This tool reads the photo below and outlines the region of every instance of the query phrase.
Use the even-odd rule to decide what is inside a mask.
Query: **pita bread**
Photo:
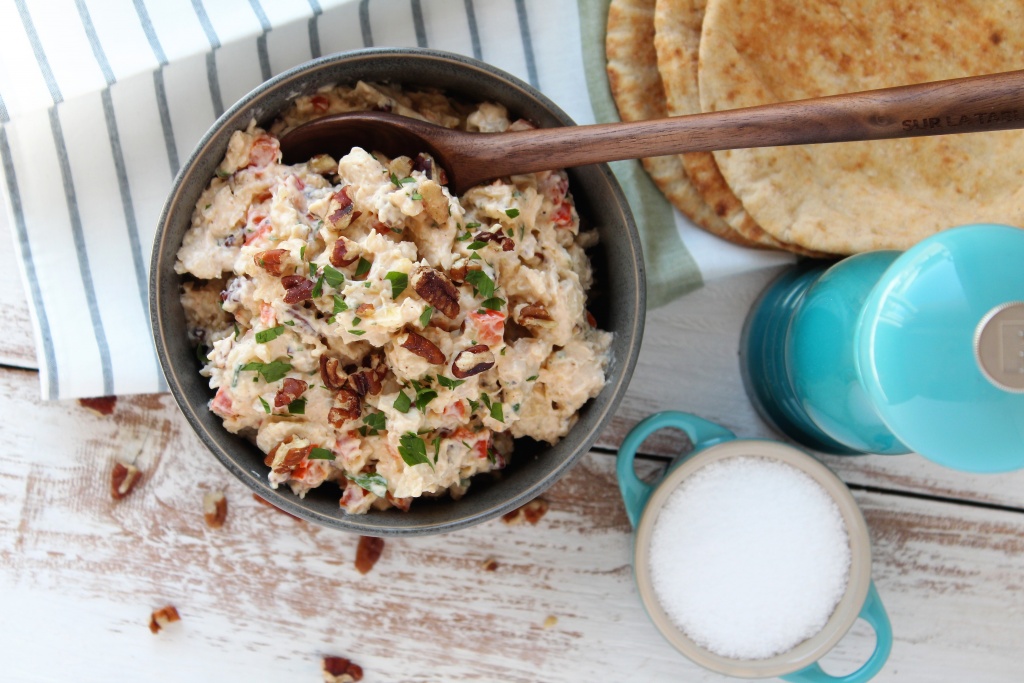
[[[607,70],[612,93],[622,121],[643,120],[666,117],[665,97],[657,67],[654,49],[654,0],[612,0],[609,10],[606,38]],[[679,157],[672,155],[641,160],[645,169],[659,189],[675,207],[695,223],[709,232],[732,242],[746,246],[756,246],[754,242],[746,239],[715,214],[688,180]]]
[[[698,51],[706,0],[657,0],[654,17],[655,45],[658,69],[664,86],[668,115],[673,116],[701,113],[698,91]],[[747,213],[720,173],[711,152],[699,152],[680,155],[687,177],[706,203],[736,231],[751,241],[768,247],[783,248],[783,244],[763,231]]]
[[[708,0],[699,49],[699,95],[704,112],[1024,68],[1024,0],[850,0],[810,5],[805,0]],[[846,254],[878,249],[904,249],[941,230],[966,223],[993,222],[1024,226],[1024,131],[1010,131],[899,140],[736,150],[714,153],[721,172],[748,212],[762,228],[780,240],[823,251]]]

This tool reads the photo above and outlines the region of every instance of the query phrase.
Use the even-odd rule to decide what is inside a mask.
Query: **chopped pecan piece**
[[[203,499],[204,520],[209,528],[221,528],[226,520],[227,512],[227,503],[225,495],[222,491],[205,492]]]
[[[151,614],[151,619],[149,625],[151,633],[156,634],[163,628],[174,622],[180,621],[179,613],[173,605],[168,605],[155,610]]]
[[[449,278],[454,282],[458,284],[464,284],[469,269],[466,263],[463,262],[458,265],[454,265],[449,271]]]
[[[363,676],[363,671],[360,666],[343,657],[327,656],[323,658],[323,665],[324,683],[356,683],[362,680]]]
[[[315,285],[312,281],[297,275],[284,276],[281,280],[282,284],[286,290],[284,298],[285,303],[292,304],[301,302],[310,299]]]
[[[328,422],[333,426],[340,429],[346,421],[351,420],[358,419],[361,413],[361,400],[359,395],[353,390],[346,388],[341,388],[335,397],[334,406],[329,410],[328,417]]]
[[[284,257],[288,252],[284,249],[272,249],[257,253],[254,257],[254,261],[257,266],[263,268],[268,274],[279,277],[284,273],[282,261]]]
[[[351,222],[354,206],[351,198],[348,193],[348,188],[346,186],[341,188],[331,196],[328,207],[327,214],[327,221],[333,228],[338,229],[344,228]]]
[[[381,556],[384,546],[384,539],[375,537],[361,536],[358,543],[357,552],[355,563],[356,569],[362,574],[367,574],[373,567]]]
[[[446,358],[443,352],[434,344],[429,340],[415,332],[409,331],[401,346],[432,364],[440,365],[446,363]]]
[[[307,445],[289,449],[286,453],[280,467],[292,469],[308,457],[313,447],[312,443]]]
[[[423,267],[418,269],[412,274],[411,283],[414,289],[420,297],[433,306],[451,320],[457,317],[460,311],[458,290],[445,275],[432,268]]]
[[[545,305],[541,303],[533,303],[516,307],[514,318],[519,324],[528,327],[553,327],[555,323]]]
[[[292,378],[284,378],[283,387],[275,396],[274,403],[275,408],[279,408],[288,405],[297,399],[306,391],[308,385],[305,381]]]
[[[548,510],[548,503],[544,499],[536,498],[517,509],[505,514],[502,518],[506,524],[518,524],[526,522],[535,526]]]
[[[381,391],[381,383],[376,374],[370,370],[363,370],[349,375],[347,386],[350,390],[355,392],[358,396],[375,395]]]
[[[437,183],[431,180],[427,180],[420,183],[420,193],[425,211],[433,221],[439,224],[446,222],[450,214],[450,206],[441,186]]]
[[[371,225],[372,229],[380,235],[388,235],[394,233],[400,233],[402,229],[394,229],[379,220],[374,220]]]
[[[493,367],[495,363],[495,357],[486,344],[477,344],[462,351],[458,354],[452,364],[452,374],[459,379],[464,379],[481,373]]]
[[[129,464],[127,465],[117,462],[114,466],[111,477],[111,495],[116,500],[122,499],[130,493],[139,481],[141,477],[141,472],[133,465]]]
[[[344,237],[340,237],[335,243],[331,255],[329,259],[332,265],[339,268],[348,266],[355,262],[358,258],[358,247],[350,240]]]
[[[325,386],[331,391],[335,391],[343,387],[347,379],[347,375],[343,370],[339,359],[322,355],[319,360],[320,374],[322,380]]]
[[[362,303],[356,307],[355,312],[356,315],[362,317],[368,317],[372,316],[375,312],[375,308],[373,304],[369,303]]]
[[[99,416],[108,416],[113,414],[117,399],[116,396],[104,396],[106,397],[83,398],[78,399],[78,404]]]

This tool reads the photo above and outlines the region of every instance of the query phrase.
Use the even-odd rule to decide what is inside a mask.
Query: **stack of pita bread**
[[[606,47],[610,83],[622,121],[639,120],[722,110],[1024,68],[1024,0],[610,0]],[[1024,227],[1024,130],[897,140],[736,150],[645,159],[644,166],[658,187],[680,211],[709,232],[745,246],[784,249],[808,255],[849,254],[878,249],[904,249],[940,230],[968,223],[995,222]]]

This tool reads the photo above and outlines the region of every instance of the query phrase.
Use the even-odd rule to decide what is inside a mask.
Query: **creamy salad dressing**
[[[611,334],[595,329],[584,306],[593,275],[584,249],[596,240],[594,233],[582,233],[563,171],[516,176],[471,189],[460,199],[449,194],[443,174],[426,155],[389,159],[357,147],[338,161],[322,155],[302,164],[281,165],[276,135],[307,120],[330,113],[377,108],[464,129],[494,132],[530,125],[509,120],[505,108],[491,103],[466,108],[436,92],[408,93],[390,87],[360,83],[353,88],[335,87],[301,98],[267,132],[254,125],[233,135],[224,161],[197,204],[175,267],[187,277],[182,294],[191,340],[209,349],[203,372],[217,392],[210,405],[229,431],[249,435],[266,455],[271,485],[287,484],[299,496],[329,480],[344,488],[340,503],[350,514],[393,506],[407,509],[412,498],[439,494],[463,495],[473,475],[505,467],[515,436],[556,443],[574,424],[578,410],[604,386]]]

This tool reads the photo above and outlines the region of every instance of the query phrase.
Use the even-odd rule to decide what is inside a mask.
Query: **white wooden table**
[[[4,681],[319,681],[322,655],[345,655],[363,667],[366,681],[727,681],[688,662],[663,640],[646,618],[631,577],[629,527],[614,477],[615,451],[626,431],[642,417],[664,408],[695,412],[746,436],[772,436],[745,398],[738,371],[737,344],[744,313],[774,271],[721,280],[649,316],[640,361],[626,400],[599,443],[564,479],[543,495],[551,507],[538,524],[511,526],[498,520],[444,536],[389,540],[375,569],[363,576],[354,567],[357,537],[297,521],[259,503],[207,453],[167,395],[122,397],[110,417],[98,417],[73,402],[41,403],[29,319],[6,224],[0,227],[0,461],[0,648]],[[874,577],[892,621],[896,644],[878,681],[1017,683],[1024,680],[1024,473],[979,477],[946,470],[916,456],[823,458],[849,483],[868,521],[874,548]],[[859,622],[823,664],[837,675],[853,670],[874,647],[871,629]],[[146,480],[119,503],[110,497],[110,473],[116,459],[137,462]],[[669,432],[648,441],[640,466],[654,475],[681,445]],[[202,518],[203,491],[226,490],[230,511],[224,529],[210,530]],[[154,636],[147,627],[152,609],[175,604],[183,620]],[[481,567],[490,558],[499,564],[492,572]]]

